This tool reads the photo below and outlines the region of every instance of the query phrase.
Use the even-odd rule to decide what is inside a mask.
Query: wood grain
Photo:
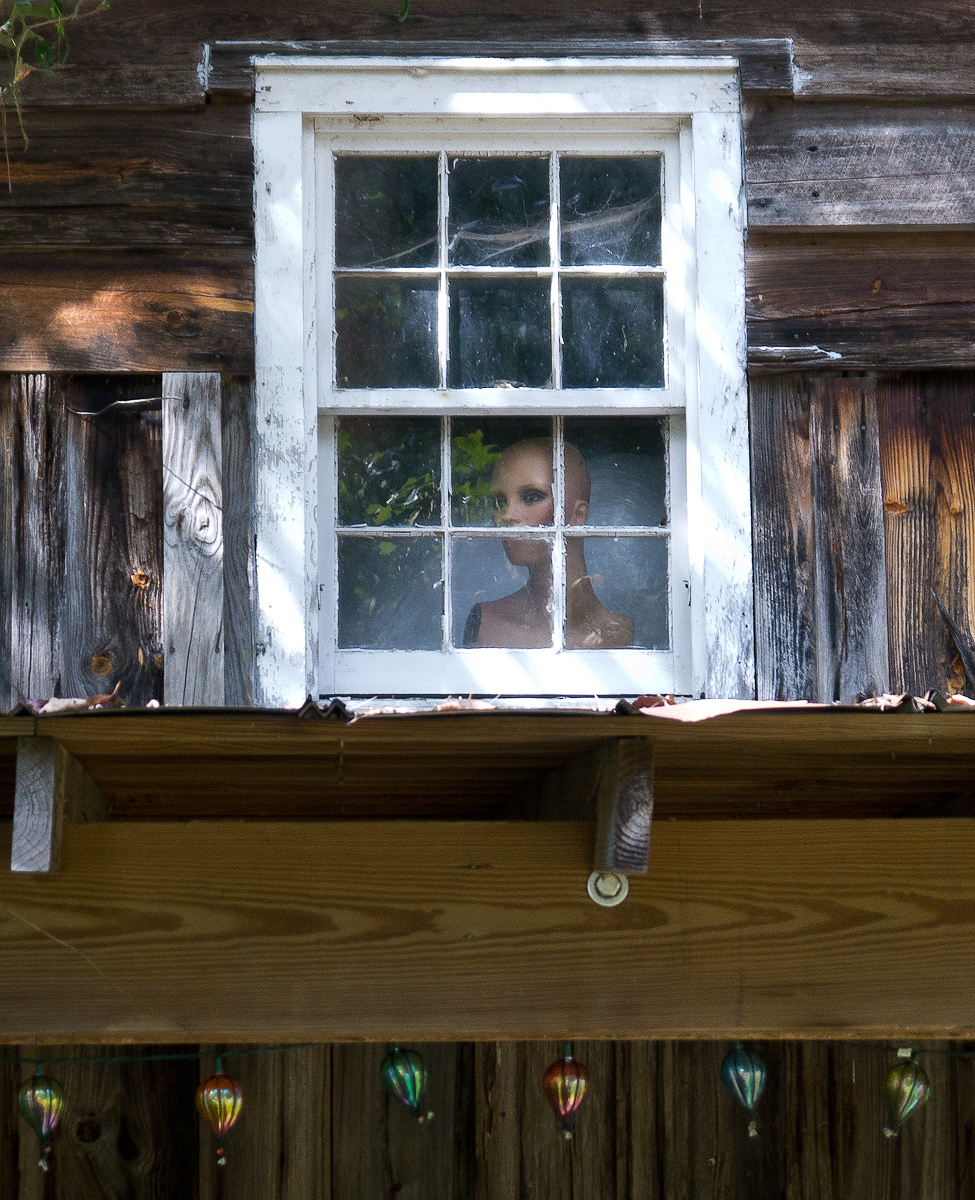
[[[203,258],[178,252],[153,255],[86,250],[67,256],[60,251],[0,253],[0,284],[6,301],[0,317],[0,367],[7,370],[33,369],[56,372],[133,372],[214,369],[247,372],[253,367],[253,326],[252,267],[246,254],[210,252]]]
[[[28,874],[55,874],[59,872],[63,821],[89,821],[105,819],[107,807],[101,793],[77,759],[67,753],[61,745],[50,738],[25,737],[17,739],[16,791],[13,817],[10,871]]]
[[[653,744],[643,739],[633,738],[611,742],[597,752],[600,762],[595,806],[597,827],[593,866],[595,870],[617,871],[625,874],[646,872],[648,867],[653,809]]]
[[[251,141],[246,110],[212,107],[195,112],[132,112],[123,103],[116,112],[91,111],[79,97],[69,110],[31,113],[28,147],[11,146],[11,189],[0,194],[0,210],[9,217],[26,211],[55,210],[67,217],[87,217],[103,228],[97,221],[119,210],[131,228],[133,206],[144,209],[147,220],[164,216],[175,222],[193,219],[185,210],[193,208],[212,214],[215,222],[225,221],[227,213],[236,211],[239,231],[234,244],[251,245],[253,221]],[[15,225],[10,225],[6,240],[18,245]],[[208,237],[199,240],[215,242],[226,239]]]
[[[597,40],[567,37],[545,41],[529,40],[449,40],[395,41],[395,53],[400,56],[489,57],[509,57],[514,54],[529,58],[670,56],[695,57],[733,56],[739,60],[742,91],[778,95],[793,95],[792,47],[788,38],[740,39],[671,39],[662,40],[601,38]],[[344,56],[383,56],[391,53],[389,39],[360,41],[340,40],[330,42],[285,40],[216,42],[208,46],[207,94],[212,98],[241,103],[249,102],[254,96],[253,58],[280,55],[309,57]]]
[[[760,695],[773,699],[805,698],[822,702],[850,701],[856,693],[883,692],[887,684],[886,580],[875,379],[786,375],[754,382],[751,395],[751,436],[756,495],[755,529],[756,615]]]
[[[802,375],[753,379],[750,389],[750,420],[753,499],[753,540],[758,698],[775,700],[811,698],[817,686],[814,593],[814,537],[812,503],[812,467],[808,383]]]
[[[817,700],[849,702],[856,694],[882,694],[888,690],[888,647],[883,512],[875,378],[830,378],[810,380],[810,415],[813,476],[815,615],[817,626]]]
[[[5,441],[9,450],[8,501],[11,524],[6,548],[11,557],[2,565],[9,584],[10,623],[9,666],[11,700],[63,695],[63,611],[66,559],[64,522],[66,413],[63,382],[36,375],[16,375],[3,380],[6,393],[3,406],[7,427]]]
[[[215,374],[168,374],[163,376],[164,596],[163,612],[165,653],[164,692],[167,705],[218,705],[224,702],[224,578],[223,498],[220,376]]]
[[[584,895],[594,833],[590,825],[476,824],[149,824],[137,827],[111,822],[65,828],[62,875],[38,884],[12,876],[0,879],[0,958],[6,998],[0,1021],[2,1039],[120,1040],[489,1039],[516,1037],[819,1036],[970,1036],[975,892],[970,869],[975,821],[659,824],[651,875],[631,880],[629,899],[618,909],[598,909]],[[913,965],[911,988],[889,987],[893,948]],[[566,988],[566,953],[587,965]],[[229,987],[235,996],[232,1008],[212,1002]],[[910,863],[909,873],[891,875],[896,863]],[[409,988],[389,987],[389,980],[408,978]]]
[[[975,145],[975,111],[967,107],[883,106],[830,104],[796,105],[769,102],[750,105],[746,112],[746,186],[750,226],[788,226],[963,225],[975,222],[975,189],[969,168]]]
[[[958,690],[974,685],[965,678],[930,593],[933,587],[962,628],[975,629],[975,596],[971,584],[975,510],[975,470],[972,459],[975,434],[975,379],[969,374],[906,374],[882,378],[879,390],[880,440],[888,571],[888,607],[890,631],[890,670],[892,687],[910,689],[929,687]]]
[[[746,250],[746,288],[751,367],[780,368],[770,351],[775,348],[785,358],[799,354],[801,347],[818,347],[820,365],[852,367],[899,366],[970,366],[975,358],[972,333],[975,310],[975,236],[969,232],[802,230],[753,229]]]
[[[254,559],[253,530],[254,481],[253,476],[252,433],[254,390],[252,378],[244,376],[223,376],[221,382],[222,457],[224,557],[223,561],[224,607],[223,617],[224,641],[225,704],[247,706],[254,704],[255,640],[253,598]]]
[[[73,696],[102,695],[118,687],[120,697],[129,705],[141,705],[162,696],[162,638],[161,634],[162,558],[161,379],[157,376],[103,377],[89,376],[68,380],[69,436],[68,452],[72,497],[65,518],[72,578],[79,584],[66,590],[65,646],[67,693]]]

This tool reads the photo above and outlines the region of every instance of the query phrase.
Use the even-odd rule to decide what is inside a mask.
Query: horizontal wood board
[[[651,717],[494,715],[367,719],[348,725],[265,714],[230,716],[139,714],[39,718],[33,725],[41,735],[55,737],[80,759],[104,794],[115,817],[137,819],[197,816],[338,818],[356,816],[486,817],[517,814],[518,796],[547,772],[566,765],[613,737],[649,737],[655,748],[655,818],[712,819],[730,815],[757,817],[832,816],[963,816],[975,813],[975,718],[965,712],[914,716],[796,711],[724,717],[693,726]],[[32,725],[16,718],[0,720],[0,732],[30,733]]]
[[[593,827],[585,823],[336,823],[329,826],[281,823],[106,823],[65,828],[61,876],[43,879],[0,878],[0,976],[5,980],[0,1039],[109,1041],[477,1039],[542,1037],[973,1036],[971,994],[975,979],[975,888],[969,867],[975,847],[975,820],[911,822],[656,823],[649,874],[631,879],[628,901],[610,911],[593,905],[584,891],[592,860]],[[911,987],[890,987],[892,955],[912,964]],[[566,957],[581,965],[567,989]]]

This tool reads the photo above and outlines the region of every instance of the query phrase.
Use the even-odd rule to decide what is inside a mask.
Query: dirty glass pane
[[[391,267],[436,266],[438,262],[437,216],[438,212],[438,162],[436,157],[382,157],[342,156],[335,159],[335,256],[338,267],[386,266]]]
[[[535,525],[552,524],[551,511],[543,520],[546,493],[551,503],[553,467],[552,418],[478,418],[453,419],[451,452],[452,472],[452,520],[455,525],[490,526],[518,517],[520,523]],[[522,504],[522,509],[516,513],[509,506],[513,501]],[[520,479],[514,480],[511,475],[523,466]]]
[[[436,387],[438,383],[437,332],[437,281],[347,278],[335,279],[336,325],[336,381],[339,388],[414,387]]]
[[[664,537],[571,537],[566,537],[566,614],[565,643],[569,649],[618,649],[632,646],[655,649],[669,649],[669,612],[668,539]]]
[[[547,157],[450,157],[448,182],[449,204],[448,233],[448,264],[453,265],[533,266],[549,264],[549,161]]]
[[[573,459],[569,446],[575,447],[585,464],[590,491],[588,516],[583,523],[594,526],[668,525],[665,418],[567,418],[564,427],[567,460]],[[570,474],[567,468],[567,494]]]
[[[535,538],[504,538],[483,536],[452,539],[453,645],[470,647],[483,646],[518,648],[550,647],[552,643],[551,541]]]
[[[562,284],[562,313],[564,350],[563,381],[566,388],[597,387],[637,387],[658,388],[664,385],[663,322],[663,282],[658,279],[600,280],[564,278]]]
[[[338,520],[340,525],[402,526],[438,524],[440,509],[440,421],[436,418],[359,418],[340,418],[337,428],[338,456]]]
[[[509,280],[504,282],[454,279],[450,283],[450,332],[448,386],[455,388],[521,386],[547,387],[551,379],[551,354],[549,284],[547,280]]]
[[[442,640],[442,551],[440,537],[340,537],[338,549],[338,588],[339,594],[338,645],[342,648],[417,650],[440,650]]]
[[[661,261],[661,158],[653,156],[588,158],[563,156],[560,160],[561,223],[561,256],[564,265],[659,265]]]

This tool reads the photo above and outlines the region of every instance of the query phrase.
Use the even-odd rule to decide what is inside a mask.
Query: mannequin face
[[[532,439],[508,447],[499,457],[494,469],[491,492],[494,503],[496,526],[553,526],[555,509],[552,443],[547,439]],[[588,480],[584,462],[575,447],[566,446],[565,499],[567,524],[584,524],[589,513]],[[550,558],[550,549],[547,540],[507,539],[502,543],[512,565],[531,566]]]

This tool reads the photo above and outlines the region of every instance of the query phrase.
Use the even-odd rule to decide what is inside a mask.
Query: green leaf
[[[405,21],[409,13],[410,5],[410,0],[402,0],[402,4],[398,16],[398,20],[401,22]]]

